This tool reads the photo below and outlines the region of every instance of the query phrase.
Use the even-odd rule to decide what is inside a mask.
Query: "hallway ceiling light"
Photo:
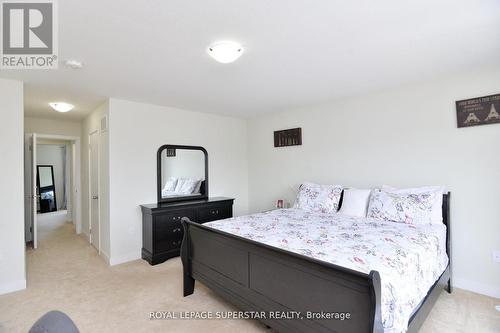
[[[244,50],[242,46],[238,43],[230,41],[219,41],[221,42],[216,42],[209,46],[208,50],[208,54],[217,61],[224,64],[233,62],[239,58],[243,54]]]
[[[68,103],[60,102],[52,102],[54,103],[49,103],[49,106],[53,108],[55,111],[65,113],[63,112],[68,112],[74,109],[74,105]]]

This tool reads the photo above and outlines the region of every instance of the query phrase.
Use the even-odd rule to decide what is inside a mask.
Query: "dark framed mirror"
[[[187,200],[196,200],[208,198],[208,153],[203,147],[197,146],[173,145],[162,145],[157,152],[157,197],[159,203]]]
[[[57,205],[55,184],[53,166],[51,165],[37,165],[37,201],[38,205],[37,210],[38,213],[45,213],[50,212],[57,211]]]

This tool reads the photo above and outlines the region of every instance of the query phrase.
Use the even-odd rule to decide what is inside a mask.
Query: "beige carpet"
[[[182,298],[181,263],[178,257],[153,267],[141,260],[109,268],[84,238],[76,235],[71,223],[41,226],[39,249],[27,251],[27,267],[28,289],[6,295],[0,296],[0,332],[26,332],[36,319],[48,311],[58,309],[67,313],[75,322],[82,333],[93,332],[234,332],[242,333],[259,332],[271,333],[263,325],[255,321],[243,320],[149,320],[150,311],[216,311],[237,310],[197,282],[194,294],[186,298]],[[500,304],[500,300],[491,298],[456,289],[452,296],[444,292],[420,332],[475,332],[500,332],[500,313],[494,309],[494,305]]]

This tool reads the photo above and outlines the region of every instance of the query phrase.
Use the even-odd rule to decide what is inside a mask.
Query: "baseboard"
[[[452,278],[453,286],[455,287],[473,292],[484,295],[500,299],[500,285],[489,285],[468,280],[460,278]]]
[[[108,254],[101,250],[100,254],[104,259],[108,265],[112,265],[110,263],[110,258]]]
[[[0,295],[9,293],[21,290],[26,289],[26,280],[15,280],[17,281],[13,281],[6,283],[4,283],[0,285]]]
[[[90,242],[90,234],[86,233],[87,232],[82,231],[79,235],[85,238],[87,242],[91,243]]]
[[[117,265],[136,260],[141,259],[141,255],[140,251],[136,252],[130,253],[123,255],[117,256],[113,256],[109,257],[109,265],[112,266]]]

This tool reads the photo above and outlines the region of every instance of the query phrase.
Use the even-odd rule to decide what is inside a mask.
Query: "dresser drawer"
[[[196,211],[194,210],[189,209],[186,209],[182,210],[178,210],[155,216],[155,222],[162,225],[169,225],[173,227],[171,228],[176,228],[176,227],[181,225],[181,221],[183,217],[187,217],[191,220],[195,219],[196,215]]]
[[[197,216],[194,210],[179,210],[170,212],[168,214],[158,215],[154,217],[154,252],[160,252],[167,251],[172,249],[179,248],[181,244],[183,236],[183,228],[181,222],[182,217],[187,217],[192,220]]]
[[[215,205],[202,208],[198,210],[198,222],[202,223],[212,221],[229,218],[232,217],[232,205]]]

